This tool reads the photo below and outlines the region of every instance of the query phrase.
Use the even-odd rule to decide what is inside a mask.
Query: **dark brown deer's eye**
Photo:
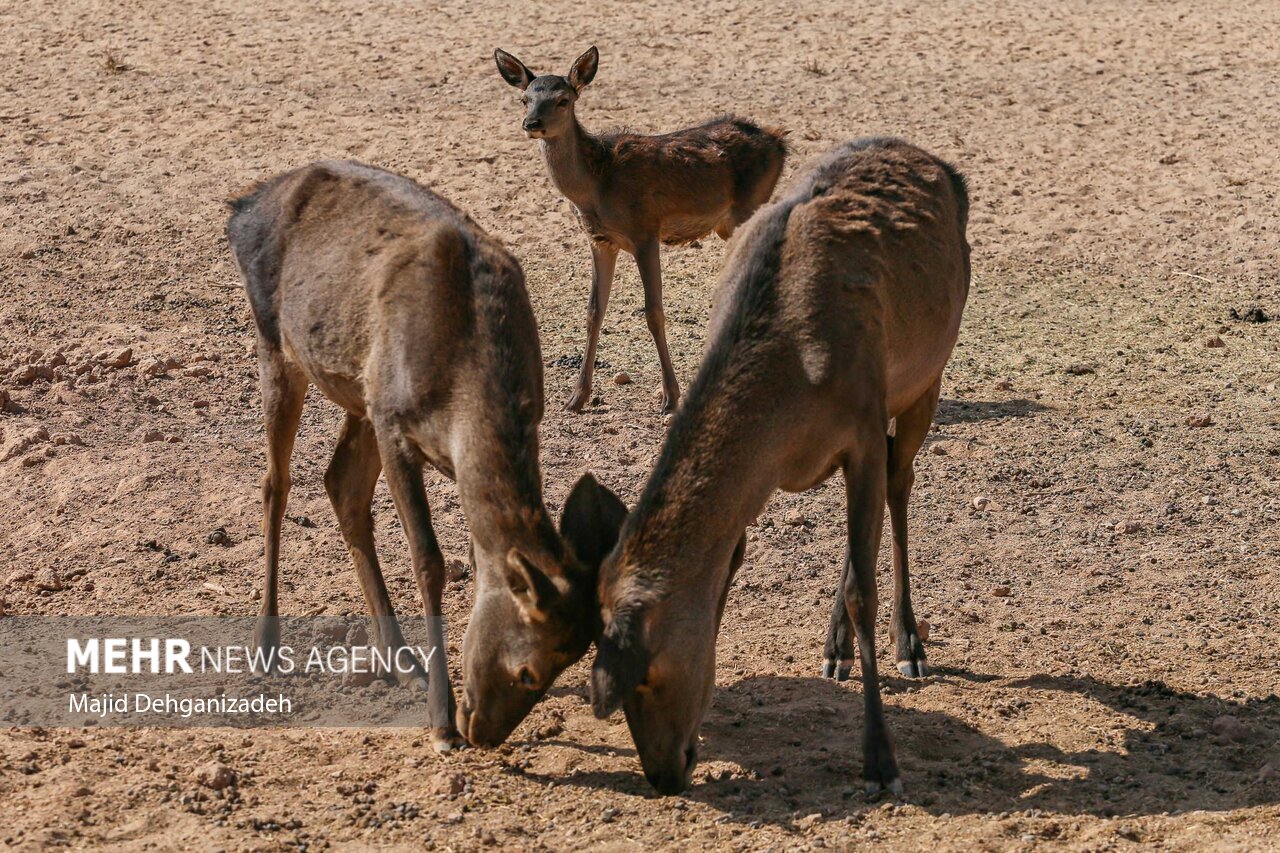
[[[519,674],[519,681],[522,686],[531,689],[535,687],[536,683],[536,679],[530,669],[526,667],[522,667]]]
[[[522,96],[520,99],[520,103],[527,106],[529,100],[527,96]]]
[[[560,108],[568,107],[569,101],[567,98],[563,98],[558,101],[557,106]]]

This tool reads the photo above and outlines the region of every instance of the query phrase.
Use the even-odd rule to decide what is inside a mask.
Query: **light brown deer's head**
[[[594,79],[600,55],[594,45],[575,61],[568,75],[535,75],[516,57],[500,49],[495,51],[495,58],[500,74],[509,84],[522,90],[521,102],[527,107],[522,127],[531,138],[554,138],[572,129],[575,119],[574,108],[581,91]]]
[[[457,715],[458,730],[475,746],[494,746],[506,739],[563,670],[584,656],[598,630],[597,579],[600,564],[615,543],[627,509],[616,496],[585,473],[566,500],[559,531],[568,547],[559,557],[531,555],[514,548],[505,557],[506,583],[480,585],[478,576],[477,598],[463,644],[464,691]]]

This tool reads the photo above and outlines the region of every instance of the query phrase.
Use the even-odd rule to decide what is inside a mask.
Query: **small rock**
[[[989,505],[990,501],[986,496],[975,496],[971,502],[972,506],[976,511],[980,511],[984,509]]]
[[[995,389],[999,391],[1011,391],[1013,387],[1012,379],[1007,376],[996,381],[994,385]]]
[[[165,440],[165,436],[160,430],[152,428],[145,430],[142,436],[142,443],[148,443],[159,442]]]
[[[948,455],[949,452],[945,444],[939,442],[935,442],[929,446],[929,451],[932,455],[943,456]]]
[[[1084,363],[1075,363],[1068,366],[1065,370],[1065,374],[1076,376],[1087,375],[1096,373],[1096,369],[1091,365]]]
[[[189,368],[183,371],[183,376],[191,378],[201,378],[210,376],[212,374],[212,370],[207,367],[196,367],[192,368]]]
[[[88,796],[92,793],[90,788],[81,784],[71,791],[71,796],[77,798],[82,798]]]
[[[25,431],[14,437],[0,448],[0,462],[8,461],[22,455],[33,446],[50,440],[50,435],[45,427],[39,426]]]
[[[1221,337],[1217,335],[1213,335],[1205,340],[1204,345],[1207,348],[1225,348],[1226,344]]]
[[[1142,531],[1142,526],[1140,522],[1128,520],[1122,520],[1115,524],[1114,529],[1116,533],[1130,535],[1138,533]]]
[[[801,527],[806,524],[806,518],[799,510],[790,510],[783,519],[788,526]]]
[[[467,782],[466,777],[461,773],[445,771],[436,774],[428,781],[427,790],[431,793],[441,796],[455,796],[464,792]]]
[[[618,372],[613,378],[614,384],[620,386],[630,384],[632,381],[631,377],[625,372]]]
[[[159,357],[151,360],[141,367],[140,371],[143,375],[151,377],[159,377],[164,375],[168,369],[164,361],[160,360]]]
[[[1219,504],[1219,500],[1215,497],[1211,495],[1206,495],[1201,499],[1201,503],[1206,506],[1215,506]]]
[[[104,362],[107,366],[115,368],[123,368],[128,366],[133,360],[133,353],[132,349],[127,347],[112,351],[106,351],[98,355],[97,360]]]
[[[236,784],[237,778],[235,771],[228,766],[220,762],[211,762],[196,769],[194,779],[199,784],[214,790],[223,790]]]
[[[1186,417],[1184,422],[1188,427],[1197,428],[1204,428],[1212,425],[1214,421],[1210,413],[1196,413]]]
[[[1009,597],[1011,594],[1011,588],[1006,585],[1001,585],[993,588],[991,594],[995,597]]]
[[[925,642],[929,639],[931,627],[930,623],[926,620],[920,618],[917,622],[917,634],[921,642]]]
[[[1239,742],[1247,740],[1251,733],[1240,721],[1236,716],[1229,714],[1217,716],[1210,727],[1221,742]]]
[[[193,408],[197,409],[201,409],[208,408],[211,403],[207,400],[197,400],[193,402]]]
[[[564,730],[561,722],[554,720],[547,724],[538,728],[534,735],[539,739],[544,740],[552,738],[562,734]]]
[[[1259,305],[1253,305],[1242,311],[1232,308],[1230,312],[1231,319],[1240,320],[1252,323],[1263,323],[1268,322],[1271,318]]]
[[[47,568],[38,572],[35,577],[35,588],[42,591],[57,592],[65,588],[63,579],[56,569]]]
[[[0,388],[0,413],[13,411],[16,408],[7,390]]]
[[[207,543],[226,547],[231,545],[232,541],[224,526],[220,526],[207,535],[206,539]]]
[[[446,577],[449,582],[454,582],[459,581],[466,577],[468,573],[468,565],[462,561],[455,558],[451,558],[446,561]]]
[[[60,446],[65,445],[84,446],[86,442],[76,433],[57,434],[53,438],[53,443]]]

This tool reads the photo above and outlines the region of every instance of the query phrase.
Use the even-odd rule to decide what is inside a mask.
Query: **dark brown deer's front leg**
[[[637,246],[636,259],[644,289],[646,319],[657,349],[663,377],[663,414],[674,412],[678,402],[680,391],[668,350],[665,329],[665,318],[663,310],[659,244],[656,239]]]
[[[574,393],[566,407],[571,412],[581,412],[591,397],[593,374],[599,333],[607,307],[613,280],[618,249],[610,243],[594,242],[592,248],[593,273],[587,313],[587,345]]]
[[[380,429],[378,438],[388,486],[409,543],[414,573],[423,600],[429,640],[428,708],[433,746],[438,752],[446,752],[465,743],[455,725],[455,701],[450,684],[441,604],[445,578],[444,560],[434,533],[422,478],[423,458],[398,431]]]
[[[892,743],[884,716],[878,679],[875,643],[875,626],[878,602],[875,572],[886,492],[886,447],[882,436],[872,435],[863,436],[859,451],[847,462],[844,470],[848,505],[848,560],[844,578],[845,604],[854,629],[860,660],[865,709],[864,718],[864,778],[868,795],[875,795],[887,789],[897,795],[902,789]]]

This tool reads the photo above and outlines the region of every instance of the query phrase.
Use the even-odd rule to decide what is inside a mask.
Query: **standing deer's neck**
[[[598,179],[594,169],[594,156],[599,143],[585,130],[575,117],[569,131],[556,137],[542,140],[541,147],[548,171],[557,189],[579,208],[593,208]]]

